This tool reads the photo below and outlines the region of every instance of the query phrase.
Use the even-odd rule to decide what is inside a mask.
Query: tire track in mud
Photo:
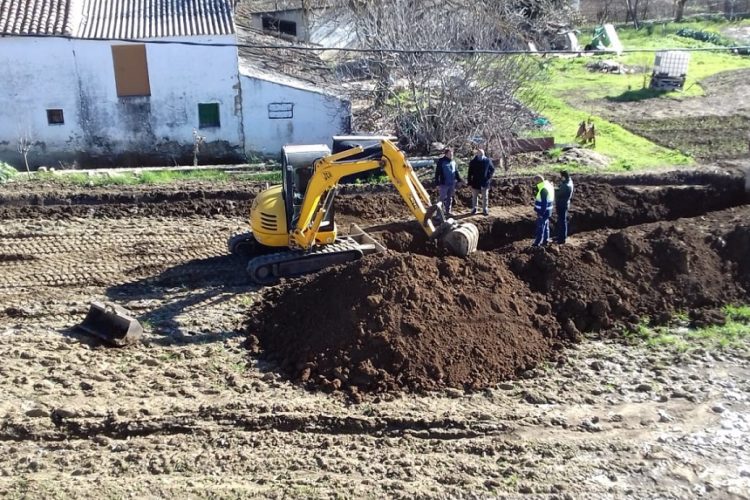
[[[120,439],[139,436],[211,433],[223,429],[234,429],[246,432],[270,431],[340,435],[369,435],[375,437],[399,437],[407,434],[422,439],[455,440],[506,435],[514,430],[514,425],[504,422],[471,422],[446,418],[433,420],[422,418],[413,419],[402,417],[369,417],[314,415],[299,413],[259,413],[255,411],[239,412],[213,408],[203,408],[192,414],[172,415],[154,418],[125,420],[109,416],[98,418],[70,418],[54,410],[50,416],[55,429],[34,427],[22,422],[5,422],[0,428],[0,441],[59,441],[71,439],[88,439],[98,436]]]
[[[200,228],[185,230],[180,220],[161,224],[145,219],[135,219],[134,229],[112,224],[112,232],[107,232],[94,221],[82,221],[79,228],[54,234],[59,230],[53,226],[37,232],[11,232],[0,236],[0,262],[3,271],[0,275],[0,289],[39,286],[69,287],[84,286],[106,286],[119,282],[132,282],[180,265],[182,277],[173,280],[186,282],[213,274],[230,274],[236,272],[236,263],[231,258],[215,259],[226,252],[223,236],[226,230]]]

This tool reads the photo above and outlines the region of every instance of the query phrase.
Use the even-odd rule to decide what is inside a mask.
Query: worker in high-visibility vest
[[[536,192],[535,193],[534,207],[537,218],[535,235],[535,239],[532,245],[534,247],[545,245],[549,242],[549,224],[554,202],[554,186],[541,175],[536,175],[533,180]]]

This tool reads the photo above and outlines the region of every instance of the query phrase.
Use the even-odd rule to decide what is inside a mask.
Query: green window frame
[[[199,103],[198,106],[199,124],[199,128],[203,128],[220,127],[220,112],[218,103]]]

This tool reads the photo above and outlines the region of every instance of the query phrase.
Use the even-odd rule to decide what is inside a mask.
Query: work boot
[[[476,209],[472,209],[470,213],[470,215],[474,215],[478,212],[477,211]]]

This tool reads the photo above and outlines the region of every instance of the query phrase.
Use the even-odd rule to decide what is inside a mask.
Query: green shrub
[[[6,163],[0,161],[0,184],[5,183],[17,174],[17,170],[13,167]]]
[[[676,35],[687,38],[690,38],[720,46],[731,47],[737,44],[735,42],[717,33],[708,31],[696,30],[689,28],[682,28],[676,32]],[[750,55],[750,49],[737,49],[737,54]]]

